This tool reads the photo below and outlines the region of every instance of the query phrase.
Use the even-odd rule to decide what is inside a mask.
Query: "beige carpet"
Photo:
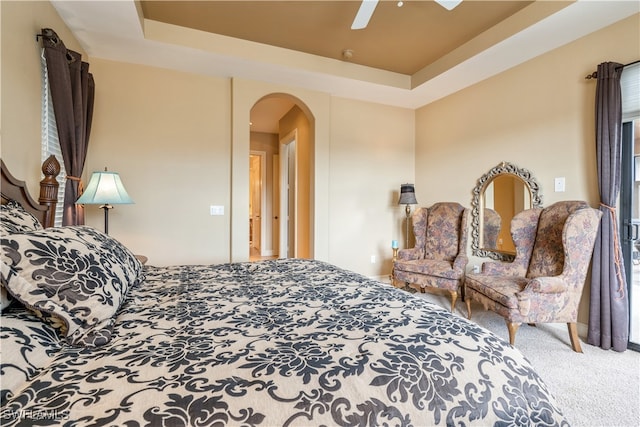
[[[568,333],[564,324],[543,324],[535,327],[522,324],[516,336],[516,347],[527,357],[554,394],[567,419],[572,426],[582,427],[611,426],[640,426],[640,353],[629,350],[622,353],[608,351],[586,344],[582,336],[582,355],[571,350]],[[472,308],[472,320],[508,341],[508,331],[503,318],[474,304]],[[425,293],[419,295],[444,308],[450,308],[449,296]],[[455,313],[466,318],[466,304],[458,300]]]

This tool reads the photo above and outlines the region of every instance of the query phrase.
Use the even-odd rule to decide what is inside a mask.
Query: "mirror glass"
[[[518,213],[526,209],[541,206],[541,199],[538,185],[530,172],[507,162],[502,162],[480,178],[473,194],[472,207],[472,251],[474,255],[501,260],[512,260],[515,255],[515,247],[510,234],[510,221]]]

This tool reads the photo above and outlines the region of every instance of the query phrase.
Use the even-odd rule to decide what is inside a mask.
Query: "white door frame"
[[[271,217],[271,230],[272,250],[270,256],[275,256],[280,257],[281,251],[279,247],[280,241],[280,229],[282,221],[280,211],[280,184],[280,154],[274,154],[272,160],[272,187],[271,210],[272,208]]]

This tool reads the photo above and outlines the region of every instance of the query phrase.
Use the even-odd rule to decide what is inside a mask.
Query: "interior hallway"
[[[279,257],[275,256],[266,256],[264,257],[260,256],[259,252],[255,247],[251,246],[250,247],[250,261],[252,262],[264,260],[276,259]]]

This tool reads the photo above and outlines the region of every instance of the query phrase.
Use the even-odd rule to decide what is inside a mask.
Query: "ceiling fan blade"
[[[371,17],[378,3],[378,0],[363,0],[358,11],[354,20],[351,27],[352,30],[362,29],[366,28]]]
[[[440,5],[448,10],[452,10],[462,2],[462,0],[434,0]]]

